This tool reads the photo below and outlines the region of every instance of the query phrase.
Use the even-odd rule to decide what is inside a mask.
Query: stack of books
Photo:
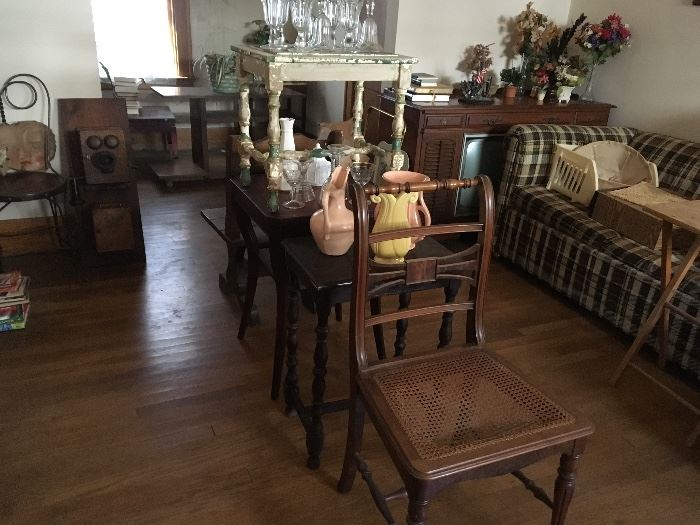
[[[29,277],[20,275],[22,274],[18,271],[0,274],[0,332],[22,329],[25,328],[29,312],[30,304],[27,293],[28,291]]]
[[[437,76],[425,73],[413,73],[411,86],[408,90],[406,96],[407,100],[413,102],[449,102],[451,96],[453,92],[453,87],[445,84],[440,84]]]
[[[137,78],[121,77],[114,77],[113,82],[115,93],[118,97],[125,99],[127,112],[128,115],[139,115],[140,111],[141,105],[138,99],[138,88],[139,82]]]

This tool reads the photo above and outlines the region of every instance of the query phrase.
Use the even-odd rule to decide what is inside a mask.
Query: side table
[[[700,200],[678,203],[674,202],[652,203],[643,205],[644,210],[663,220],[662,235],[662,273],[661,283],[664,287],[657,304],[639,330],[637,336],[610,380],[611,385],[615,385],[631,360],[641,348],[658,322],[659,362],[663,366],[667,357],[668,313],[672,312],[683,317],[692,323],[700,325],[700,320],[673,306],[670,302],[674,293],[694,264],[700,252]],[[671,260],[672,246],[672,230],[674,225],[694,233],[695,240],[672,276]],[[700,410],[664,386],[660,385],[696,414],[700,416]],[[700,422],[687,440],[689,447],[700,435]]]
[[[281,131],[279,124],[280,97],[285,81],[356,81],[353,111],[353,128],[354,148],[350,153],[355,154],[383,151],[366,143],[362,130],[364,81],[391,81],[395,83],[396,96],[392,129],[392,140],[391,165],[399,170],[404,161],[401,149],[404,131],[404,121],[403,117],[406,91],[410,84],[411,66],[418,60],[414,58],[390,53],[330,53],[316,52],[304,53],[284,51],[279,52],[264,50],[258,47],[240,45],[231,47],[238,58],[237,68],[240,90],[241,180],[244,185],[250,184],[250,157],[265,164],[269,190],[268,207],[273,213],[279,210],[278,197],[282,174],[281,159],[305,158],[307,152],[280,152]],[[268,124],[269,153],[265,154],[256,150],[250,137],[250,114],[249,97],[253,74],[262,77],[269,95],[268,102],[269,117]]]

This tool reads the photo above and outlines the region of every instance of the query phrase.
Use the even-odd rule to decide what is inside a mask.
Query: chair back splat
[[[386,184],[380,186],[370,183],[363,187],[357,183],[353,184],[351,193],[355,214],[355,238],[353,296],[354,300],[351,307],[351,344],[354,348],[358,370],[366,369],[368,361],[365,346],[365,328],[377,325],[425,315],[443,314],[449,316],[443,319],[451,321],[454,311],[468,311],[466,337],[468,343],[481,344],[484,338],[482,310],[485,296],[485,286],[491,254],[494,212],[494,198],[492,184],[487,176],[479,176],[473,179],[444,179],[418,183]],[[369,216],[367,196],[383,193],[450,191],[477,186],[479,190],[479,218],[477,222],[438,225],[369,233]],[[477,233],[477,242],[466,249],[448,256],[416,259],[409,259],[399,264],[378,264],[372,259],[370,245],[381,242],[408,237],[438,236],[462,233]],[[368,300],[400,285],[410,285],[444,280],[446,287],[450,282],[465,283],[469,286],[468,299],[462,302],[442,302],[430,306],[402,308],[394,312],[369,315],[366,306]],[[446,346],[449,342],[448,334],[443,332],[448,323],[443,323],[439,346]]]

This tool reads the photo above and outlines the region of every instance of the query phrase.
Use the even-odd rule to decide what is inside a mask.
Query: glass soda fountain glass
[[[288,18],[289,12],[290,0],[261,0],[263,8],[265,22],[270,28],[270,32],[269,43],[260,47],[271,50],[280,50],[285,48],[284,38],[282,29],[284,24]]]
[[[284,177],[290,186],[290,199],[282,204],[282,206],[288,209],[299,209],[304,207],[305,203],[300,193],[302,180],[302,173],[299,162],[294,160],[284,160],[282,164]]]
[[[312,18],[311,16],[312,6],[311,0],[291,0],[291,17],[292,23],[298,34],[295,42],[294,47],[300,50],[304,50],[308,47]]]

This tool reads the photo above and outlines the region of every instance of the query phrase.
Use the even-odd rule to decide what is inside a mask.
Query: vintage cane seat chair
[[[353,296],[351,305],[350,348],[351,401],[345,457],[338,490],[345,493],[351,489],[358,468],[369,487],[376,504],[388,523],[394,523],[387,501],[405,496],[409,499],[407,523],[411,525],[425,524],[428,504],[440,491],[456,482],[511,473],[522,481],[533,494],[552,508],[551,524],[562,524],[574,491],[576,466],[584,450],[586,437],[593,433],[593,425],[540,391],[484,346],[483,309],[493,230],[493,191],[489,177],[481,176],[471,180],[443,180],[417,184],[353,186],[351,193],[355,211],[355,246]],[[445,191],[478,185],[480,203],[478,223],[433,226],[368,234],[368,214],[365,193],[398,193],[402,191]],[[369,362],[365,348],[365,332],[367,328],[388,322],[432,314],[452,315],[456,311],[467,311],[467,346],[452,348],[423,348],[420,355]],[[370,243],[409,236],[413,236],[473,232],[478,234],[477,242],[467,249],[447,257],[411,260],[402,264],[380,265],[370,259]],[[384,287],[401,283],[427,282],[440,279],[461,281],[468,296],[464,302],[443,302],[372,315],[366,311],[366,302]],[[367,465],[360,455],[365,411],[369,414],[406,487],[385,496],[374,483]],[[562,453],[552,500],[519,470],[554,453]],[[445,346],[441,333],[439,346]]]

